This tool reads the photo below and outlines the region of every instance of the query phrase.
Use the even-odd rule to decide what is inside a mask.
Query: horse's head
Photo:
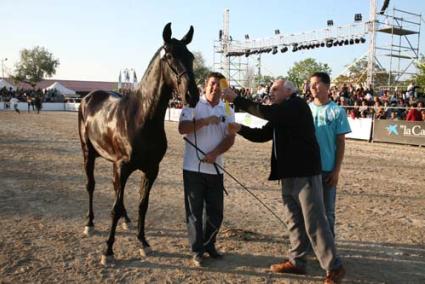
[[[187,102],[191,107],[195,106],[199,99],[199,92],[195,80],[193,70],[194,55],[187,49],[186,45],[190,43],[192,39],[194,31],[192,25],[186,35],[180,40],[171,37],[172,32],[171,29],[171,23],[169,23],[164,27],[163,34],[164,44],[161,53],[161,61],[163,62],[164,70],[164,77],[168,85],[170,85],[179,95],[186,105]]]

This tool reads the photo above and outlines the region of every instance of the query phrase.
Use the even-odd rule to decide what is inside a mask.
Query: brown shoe
[[[283,273],[302,274],[306,274],[306,269],[297,267],[289,261],[286,261],[281,263],[271,265],[270,269],[272,272]]]
[[[327,272],[327,275],[325,279],[324,284],[335,284],[340,283],[344,276],[345,276],[345,272],[346,272],[342,265],[338,268]]]

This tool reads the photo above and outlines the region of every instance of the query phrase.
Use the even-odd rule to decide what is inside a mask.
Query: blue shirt
[[[320,148],[321,162],[323,171],[330,171],[334,170],[336,153],[336,137],[341,134],[351,133],[351,129],[347,118],[345,109],[339,106],[335,102],[331,101],[325,105],[317,105],[312,102],[309,104],[312,114],[314,122],[316,138]]]

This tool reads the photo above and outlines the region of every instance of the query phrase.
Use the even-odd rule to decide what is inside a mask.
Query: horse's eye
[[[166,57],[168,60],[172,60],[173,58],[173,57],[169,52],[168,54],[167,52]]]

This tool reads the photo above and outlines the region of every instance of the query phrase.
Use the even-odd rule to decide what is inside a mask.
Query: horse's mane
[[[146,118],[150,113],[150,109],[155,106],[152,105],[158,103],[154,101],[157,99],[154,95],[158,94],[158,88],[161,88],[160,84],[161,74],[160,69],[158,73],[153,75],[153,72],[157,71],[160,66],[158,66],[160,63],[160,57],[159,55],[162,48],[161,46],[155,53],[150,61],[148,66],[140,82],[139,88],[134,92],[128,95],[133,96],[142,103],[141,107],[143,114]]]

